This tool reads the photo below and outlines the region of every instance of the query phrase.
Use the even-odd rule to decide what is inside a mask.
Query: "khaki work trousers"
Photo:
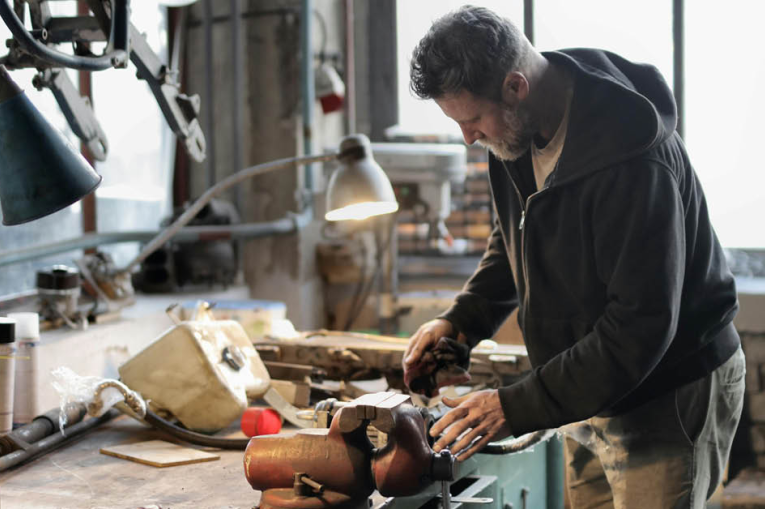
[[[743,406],[745,367],[744,352],[740,348],[732,357],[708,376],[672,391],[624,414],[608,418],[596,417],[565,427],[566,471],[569,498],[573,509],[609,508],[622,509],[702,509],[721,481]]]

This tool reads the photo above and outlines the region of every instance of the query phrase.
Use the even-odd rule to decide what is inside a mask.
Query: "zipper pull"
[[[524,227],[525,219],[525,210],[522,210],[522,216],[519,225],[519,230],[522,231]]]

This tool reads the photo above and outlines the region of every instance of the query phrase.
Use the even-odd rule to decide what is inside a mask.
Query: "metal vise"
[[[260,509],[311,509],[331,506],[368,509],[367,499],[376,488],[382,496],[410,496],[418,493],[437,481],[451,481],[454,477],[454,459],[447,450],[436,454],[428,443],[425,417],[410,401],[409,396],[395,393],[376,393],[362,396],[340,409],[333,419],[329,429],[305,429],[287,434],[252,437],[244,455],[245,476],[254,489],[263,490]],[[375,449],[367,436],[367,428],[370,424],[387,435],[387,444]]]

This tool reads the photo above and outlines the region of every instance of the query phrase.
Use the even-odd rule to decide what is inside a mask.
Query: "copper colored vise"
[[[305,429],[278,435],[256,436],[250,440],[244,456],[245,476],[253,488],[262,491],[260,509],[368,508],[367,499],[376,488],[382,496],[409,496],[419,493],[435,481],[454,480],[454,461],[448,450],[436,454],[428,444],[425,416],[412,405],[408,396],[394,393],[374,393],[360,397],[339,410],[328,429]],[[387,435],[387,444],[375,449],[367,436],[367,428],[370,424]]]

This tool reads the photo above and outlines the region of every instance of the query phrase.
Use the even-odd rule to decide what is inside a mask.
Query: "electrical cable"
[[[386,241],[384,243],[376,242],[375,270],[372,275],[368,280],[362,298],[359,302],[358,309],[350,310],[348,320],[344,330],[349,330],[354,322],[357,320],[371,292],[373,286],[382,271],[382,258],[390,246],[393,236],[397,234],[395,226],[397,221],[398,213],[394,213],[390,215],[392,224]]]
[[[160,430],[164,431],[177,438],[196,445],[234,450],[245,450],[250,439],[248,438],[228,438],[216,437],[194,432],[178,426],[162,418],[150,410],[147,410],[144,420],[149,424]]]
[[[363,294],[364,284],[366,278],[368,267],[368,263],[367,259],[368,253],[363,239],[359,239],[359,245],[361,246],[362,262],[359,273],[359,279],[356,285],[351,303],[346,323],[343,329],[345,331],[349,330],[353,322],[351,319],[353,311],[359,304],[359,300]]]
[[[389,232],[387,239],[384,243],[380,242],[376,242],[376,249],[377,251],[375,259],[376,266],[375,271],[372,276],[368,281],[368,284],[365,290],[364,295],[359,304],[358,308],[355,312],[354,321],[358,318],[372,290],[373,286],[376,282],[382,271],[382,259],[385,253],[390,247],[392,241],[393,235],[396,235],[395,226],[397,217],[397,213],[392,216],[392,226]]]

